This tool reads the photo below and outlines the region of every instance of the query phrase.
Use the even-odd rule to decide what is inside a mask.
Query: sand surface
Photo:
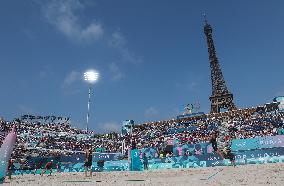
[[[36,185],[42,185],[51,186],[60,185],[67,186],[80,185],[84,186],[93,185],[103,186],[114,185],[122,186],[129,185],[136,185],[134,186],[143,185],[154,185],[161,186],[172,185],[176,186],[193,185],[271,185],[280,185],[284,186],[284,163],[279,163],[275,164],[247,165],[232,167],[218,167],[204,168],[182,169],[175,169],[159,170],[140,172],[120,172],[98,173],[94,173],[94,177],[84,177],[84,173],[62,173],[54,174],[50,176],[46,175],[42,176],[38,175],[32,175],[14,176],[11,181],[8,180],[3,184],[4,186],[11,185],[15,186],[20,185],[27,185],[31,186]]]

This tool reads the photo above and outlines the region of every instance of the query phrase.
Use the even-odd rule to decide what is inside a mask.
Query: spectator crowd
[[[17,136],[16,145],[12,155],[13,159],[24,159],[30,156],[35,157],[57,156],[78,153],[82,153],[87,146],[92,145],[94,151],[107,152],[123,152],[127,156],[127,152],[122,149],[135,148],[142,148],[151,147],[157,149],[159,152],[164,150],[166,146],[175,141],[181,144],[192,144],[205,142],[209,142],[211,133],[218,131],[219,135],[219,144],[226,146],[232,139],[253,138],[259,136],[271,136],[279,134],[284,125],[284,113],[276,111],[270,112],[260,111],[254,108],[238,110],[212,114],[205,114],[192,117],[145,123],[133,126],[132,132],[124,135],[119,133],[101,134],[96,134],[93,132],[87,132],[77,128],[71,127],[69,120],[54,121],[44,120],[44,117],[30,119],[27,117],[8,122],[0,118],[0,145],[4,138],[14,125],[16,126]]]

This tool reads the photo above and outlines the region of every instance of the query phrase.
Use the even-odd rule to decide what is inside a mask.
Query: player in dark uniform
[[[85,154],[85,160],[84,164],[85,170],[85,175],[87,178],[87,173],[89,167],[90,170],[90,175],[92,178],[92,150],[90,146],[90,148],[86,147]]]
[[[14,160],[10,159],[8,162],[8,178],[11,179],[12,173],[13,172],[15,168],[14,164]]]
[[[217,134],[215,133],[213,133],[211,137],[210,142],[212,145],[212,147],[214,151],[215,152],[220,155],[223,160],[224,158],[223,154],[219,151],[217,144]]]
[[[144,170],[148,170],[148,166],[149,162],[148,164],[148,158],[146,154],[147,153],[143,153],[143,160]]]
[[[35,175],[37,171],[37,170],[41,169],[42,165],[42,161],[41,160],[39,161],[34,163],[34,173],[33,174]]]
[[[226,158],[228,158],[231,162],[231,164],[235,167],[236,166],[235,159],[235,155],[232,153],[230,148],[228,148],[230,147],[226,148]]]

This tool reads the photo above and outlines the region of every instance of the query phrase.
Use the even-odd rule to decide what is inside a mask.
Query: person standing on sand
[[[44,170],[41,174],[40,172],[41,177],[44,173],[46,173],[47,170],[49,170],[51,176],[52,170],[53,160],[52,160],[48,162],[47,162],[45,166]]]
[[[11,180],[12,173],[15,167],[14,166],[14,160],[10,159],[8,162],[8,178]]]
[[[143,160],[144,170],[148,170],[148,158],[146,154],[147,153],[143,153]]]
[[[222,159],[224,159],[224,157],[220,151],[219,150],[217,144],[217,134],[215,133],[213,133],[211,137],[210,142],[212,145],[212,147],[215,153],[219,154]]]
[[[227,143],[225,149],[224,149],[226,157],[227,158],[230,160],[232,166],[233,165],[235,168],[236,164],[235,159],[235,155],[232,151],[231,149],[232,143],[232,139],[229,138],[227,141]]]
[[[86,147],[85,154],[85,160],[84,165],[85,171],[85,175],[87,178],[87,173],[89,167],[90,170],[90,175],[92,178],[92,149],[93,148],[89,147],[90,148]]]
[[[61,172],[60,167],[61,169],[61,165],[59,161],[57,164],[56,162],[56,167],[57,173],[60,173]]]
[[[235,156],[232,152],[230,147],[226,147],[228,148],[225,148],[226,156],[226,158],[228,158],[233,166],[235,167],[236,166],[235,157]]]
[[[42,161],[41,160],[39,161],[34,163],[34,174],[33,172],[34,176],[39,168],[40,170],[42,166]]]

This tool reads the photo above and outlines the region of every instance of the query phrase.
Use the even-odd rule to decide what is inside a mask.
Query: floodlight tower
[[[99,73],[95,70],[89,70],[84,73],[84,78],[86,82],[87,82],[89,86],[88,93],[88,100],[87,109],[86,128],[87,133],[88,131],[90,114],[90,110],[91,94],[91,89],[93,84],[97,82],[99,77]]]

